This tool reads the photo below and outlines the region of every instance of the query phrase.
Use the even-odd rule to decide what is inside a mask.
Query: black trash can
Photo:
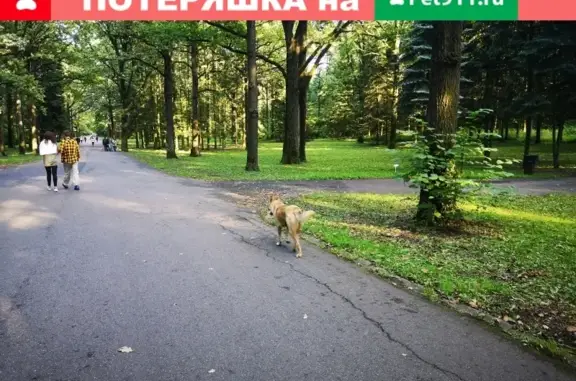
[[[534,174],[534,173],[539,157],[538,155],[528,155],[524,156],[523,164],[523,168],[524,174],[530,175]]]

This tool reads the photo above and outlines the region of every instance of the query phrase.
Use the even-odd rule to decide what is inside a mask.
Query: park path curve
[[[244,210],[225,200],[232,192],[205,183],[171,177],[145,167],[120,153],[106,153],[97,148],[83,147],[82,191],[46,192],[42,166],[35,164],[0,171],[0,380],[15,381],[41,380],[172,381],[206,380],[421,381],[576,381],[574,373],[511,342],[474,321],[397,288],[306,243],[303,259],[297,259],[286,248],[274,246],[274,230],[260,223],[251,210]],[[122,345],[134,348],[133,354],[116,352]]]
[[[255,192],[264,192],[273,191],[288,195],[294,195],[319,191],[336,192],[387,194],[414,194],[418,191],[401,180],[393,179],[358,179],[356,180],[317,180],[295,181],[223,181],[214,183],[223,188],[241,193],[248,194]],[[576,176],[554,179],[541,179],[537,180],[527,179],[502,180],[491,183],[496,187],[504,188],[522,195],[543,195],[553,193],[576,193]]]

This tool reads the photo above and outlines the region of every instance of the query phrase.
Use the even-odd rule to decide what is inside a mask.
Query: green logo
[[[445,21],[452,20],[518,20],[518,0],[376,0],[375,9],[376,20],[415,20],[424,21],[441,20]]]

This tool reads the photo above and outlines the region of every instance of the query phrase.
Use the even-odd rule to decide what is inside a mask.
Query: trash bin
[[[524,156],[523,164],[523,168],[524,174],[530,175],[534,174],[534,173],[539,157],[538,155],[528,155]]]

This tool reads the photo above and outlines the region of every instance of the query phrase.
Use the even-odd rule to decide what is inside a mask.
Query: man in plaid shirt
[[[64,178],[62,186],[66,189],[68,189],[71,182],[74,186],[74,190],[80,191],[79,182],[79,178],[78,163],[80,159],[80,151],[78,143],[73,139],[71,137],[71,132],[66,130],[63,134],[64,140],[61,144],[61,158],[64,168]]]

